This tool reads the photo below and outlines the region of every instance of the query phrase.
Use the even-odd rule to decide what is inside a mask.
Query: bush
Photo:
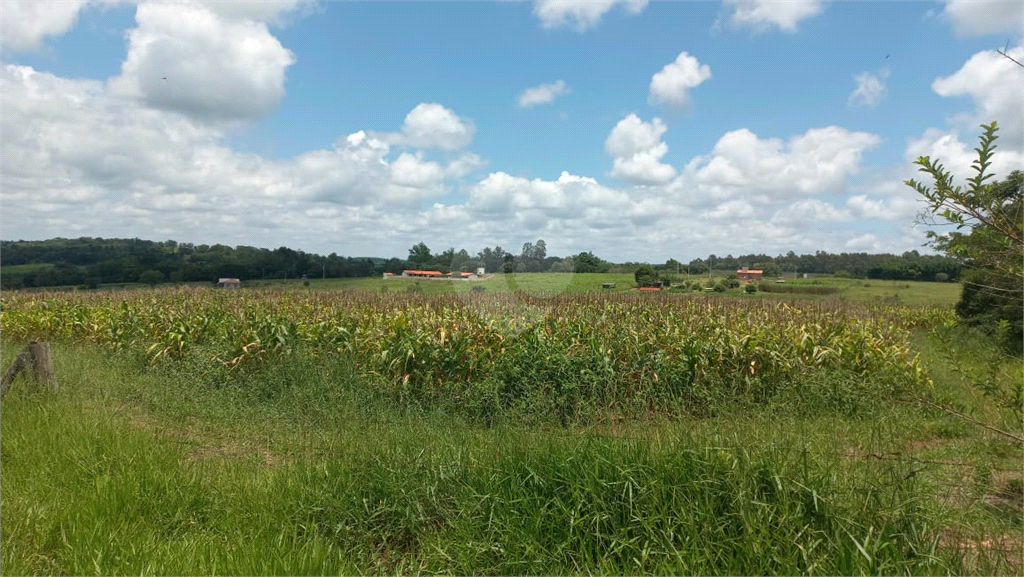
[[[976,269],[968,269],[963,276],[963,285],[961,298],[955,308],[957,315],[964,319],[970,326],[977,326],[992,334],[1002,321],[1006,326],[1001,337],[1004,344],[1009,350],[1019,352],[1024,340],[1024,320],[1021,313],[1020,286],[1004,275]]]
[[[746,285],[744,289],[746,293],[751,294],[756,293],[757,291],[757,287],[754,283],[750,283]]]
[[[641,265],[635,271],[634,276],[636,284],[641,287],[649,285],[657,280],[657,276],[651,265]]]

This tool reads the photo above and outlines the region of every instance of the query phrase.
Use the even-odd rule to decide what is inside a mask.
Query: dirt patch
[[[259,455],[262,462],[268,467],[273,467],[281,462],[280,458],[267,449],[254,449],[245,447],[236,442],[227,445],[215,446],[203,446],[190,452],[181,459],[182,464],[188,464],[200,462],[221,461],[240,459],[255,453]]]
[[[976,573],[980,571],[998,569],[1001,564],[1008,574],[1020,575],[1024,564],[1024,540],[1020,534],[1007,534],[988,537],[980,540],[968,537],[956,531],[945,531],[939,535],[939,546],[959,552],[963,555],[965,567],[971,573]]]
[[[238,460],[254,454],[259,455],[261,461],[268,467],[273,467],[282,463],[285,460],[265,447],[255,447],[238,439],[222,439],[191,427],[179,428],[169,426],[134,406],[123,404],[115,407],[115,411],[124,416],[130,426],[151,432],[182,444],[197,447],[186,454],[179,462],[186,464],[219,460]]]

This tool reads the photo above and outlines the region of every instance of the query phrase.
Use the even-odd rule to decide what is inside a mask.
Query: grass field
[[[997,393],[1016,390],[1023,378],[1020,359],[1000,357],[984,335],[945,325],[950,316],[884,301],[886,287],[848,286],[846,299],[762,301],[762,295],[624,294],[631,282],[576,275],[567,285],[549,275],[523,275],[512,294],[505,278],[484,281],[501,315],[489,318],[467,298],[425,294],[407,295],[381,279],[276,287],[233,294],[209,290],[51,295],[32,304],[3,296],[0,359],[6,368],[29,332],[50,338],[61,388],[55,393],[33,392],[20,380],[0,405],[0,499],[3,515],[0,563],[7,574],[594,574],[1020,574],[1022,538],[1021,444],[923,402],[947,405],[995,428],[1021,434],[1020,411],[1000,406]],[[716,361],[687,378],[718,392],[701,405],[630,403],[628,389],[599,393],[587,383],[636,383],[655,395],[674,378],[673,364],[643,347],[648,338],[669,354],[674,342],[705,342]],[[545,308],[545,315],[491,343],[514,360],[478,365],[490,378],[423,380],[418,396],[399,386],[410,376],[440,374],[461,330],[489,336],[488,322]],[[825,352],[857,325],[880,352],[907,348],[931,381],[918,381],[911,368],[865,371]],[[783,357],[773,380],[799,378],[766,397],[752,396],[751,380],[717,371],[747,354]],[[482,419],[470,394],[484,383],[522,383],[551,372],[517,402],[486,405],[505,418]],[[210,360],[232,333],[262,340],[251,361],[231,369]],[[365,340],[341,353],[310,345],[314,327],[342,326]],[[389,374],[368,352],[390,350],[388,343],[405,343],[436,371],[406,363]],[[794,365],[802,353],[781,335],[798,319],[822,327],[802,369]],[[903,282],[901,304],[943,304],[949,295]],[[566,420],[556,409],[578,392],[617,403],[615,408],[583,404]],[[149,348],[177,331],[197,340],[176,353]],[[636,332],[647,321],[679,325],[681,331]],[[611,371],[596,381],[585,375],[607,356]],[[490,350],[469,340],[468,360]],[[758,344],[732,338],[760,333]],[[617,283],[610,291],[591,286],[598,281]]]
[[[633,290],[635,283],[632,273],[528,273],[524,274],[496,274],[484,281],[421,280],[398,278],[386,281],[380,278],[328,279],[309,279],[309,289],[381,292],[421,291],[427,294],[454,292],[468,292],[476,287],[491,293],[519,290],[538,295],[548,295],[566,292],[600,292],[613,293]],[[958,283],[939,283],[912,281],[892,281],[840,278],[825,276],[809,279],[785,279],[786,286],[831,286],[840,289],[837,294],[820,296],[800,295],[800,299],[827,300],[843,300],[898,304],[952,306],[959,299],[961,288]],[[256,281],[245,283],[249,287],[302,287],[302,280],[288,281]],[[748,295],[739,289],[733,289],[729,294],[746,298],[793,298],[788,295],[766,294]],[[707,276],[672,275],[673,280],[699,284],[708,282]],[[605,283],[613,283],[615,288],[603,289]],[[725,276],[716,276],[715,281]],[[775,282],[772,278],[764,282]]]

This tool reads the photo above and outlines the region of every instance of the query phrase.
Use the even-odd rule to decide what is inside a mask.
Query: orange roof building
[[[763,270],[753,269],[749,269],[745,267],[742,269],[737,270],[737,278],[742,281],[751,281],[760,280],[763,274]]]
[[[426,270],[407,269],[402,272],[402,277],[427,278],[440,278],[444,275],[440,271]]]

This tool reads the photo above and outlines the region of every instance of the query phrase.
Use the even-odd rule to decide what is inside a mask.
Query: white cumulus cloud
[[[724,5],[729,11],[729,22],[735,27],[748,27],[758,31],[763,31],[773,27],[789,32],[795,32],[800,21],[820,13],[823,7],[823,0],[724,0]]]
[[[877,74],[872,74],[868,72],[863,72],[854,77],[858,87],[849,95],[848,102],[848,106],[859,106],[872,107],[878,105],[885,97],[887,90],[885,82],[889,75],[888,69],[883,69]]]
[[[453,111],[437,103],[420,103],[406,116],[400,133],[381,134],[380,137],[393,144],[427,149],[456,150],[463,148],[471,142],[476,128],[471,121],[460,117]]]
[[[616,5],[622,5],[627,12],[634,14],[641,12],[647,6],[648,0],[535,0],[534,7],[534,13],[541,21],[543,28],[556,28],[564,26],[571,26],[581,33],[596,26],[604,15]]]
[[[687,194],[714,199],[725,199],[739,197],[751,198],[767,203],[776,198],[825,193],[837,193],[845,190],[848,178],[859,171],[863,153],[881,143],[878,136],[864,132],[853,132],[837,126],[811,129],[786,141],[774,138],[762,139],[748,129],[740,129],[726,133],[717,142],[711,154],[693,159],[685,168],[681,177]]]
[[[936,79],[932,84],[933,91],[942,96],[949,97],[969,95],[975,104],[975,112],[960,115],[953,120],[963,128],[974,128],[981,124],[995,121],[999,123],[1001,142],[1019,149],[1024,141],[1024,74],[1024,70],[995,51],[977,52],[956,72],[950,76]],[[1024,61],[1024,47],[1018,45],[1006,53],[1019,61]]]
[[[129,32],[129,48],[119,76],[109,82],[115,94],[137,99],[150,107],[178,112],[194,118],[210,121],[228,121],[258,117],[273,110],[284,95],[285,71],[296,59],[268,30],[266,24],[252,20],[228,20],[198,3],[146,3],[138,6],[136,15],[137,27]]]
[[[563,80],[560,79],[555,82],[550,84],[542,84],[535,87],[527,88],[519,97],[518,102],[520,107],[525,108],[531,107],[536,105],[549,103],[559,96],[568,93],[569,89],[567,85]]]
[[[943,14],[952,24],[957,34],[961,36],[968,36],[1007,33],[1020,35],[1024,33],[1024,4],[1018,0],[947,0]]]
[[[702,64],[694,57],[685,52],[680,52],[675,61],[665,66],[658,72],[653,75],[649,88],[650,94],[649,98],[652,103],[664,104],[684,112],[689,110],[691,106],[691,99],[689,95],[689,89],[696,87],[711,77],[711,68],[706,64]]]
[[[39,48],[46,37],[60,36],[76,25],[78,13],[88,0],[72,0],[48,2],[40,0],[4,0],[0,22],[0,42],[5,50],[34,50]]]
[[[613,167],[609,175],[640,184],[662,184],[671,180],[676,174],[675,168],[661,162],[661,158],[668,152],[668,147],[660,138],[668,130],[661,118],[655,118],[649,123],[644,122],[636,114],[631,114],[618,122],[606,138],[605,145],[606,152],[613,157]]]

